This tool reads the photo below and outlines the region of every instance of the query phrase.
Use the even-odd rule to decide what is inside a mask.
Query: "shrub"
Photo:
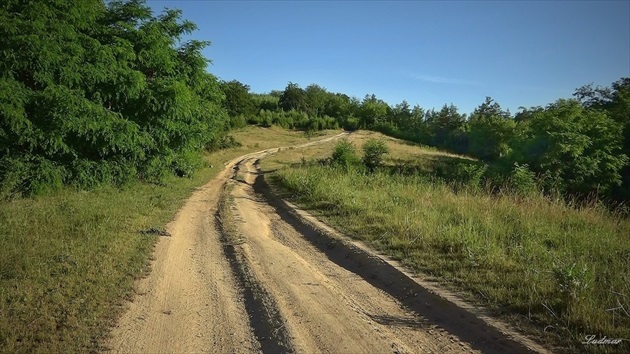
[[[202,50],[209,42],[180,40],[181,36],[194,30],[194,24],[181,18],[181,11],[169,10],[157,16],[141,1],[91,1],[81,2],[41,2],[35,7],[26,2],[16,2],[0,11],[0,23],[12,25],[0,29],[21,35],[0,35],[3,57],[0,67],[0,194],[8,197],[41,193],[58,188],[65,184],[85,188],[138,177],[154,181],[171,174],[189,175],[195,165],[193,154],[199,154],[202,147],[214,144],[232,126],[243,126],[245,121],[241,115],[230,122],[222,104],[224,96],[216,77],[206,71],[207,60],[203,56]],[[31,38],[41,39],[35,44]]]
[[[567,192],[585,195],[592,193],[605,193],[621,183],[621,171],[629,158],[623,154],[622,147],[623,138],[621,125],[613,120],[604,112],[584,108],[575,100],[559,100],[543,109],[534,111],[528,121],[524,132],[512,142],[514,153],[513,160],[528,164],[533,171],[542,174],[549,174],[554,181],[559,178]]]
[[[388,149],[384,141],[375,139],[370,139],[364,143],[362,148],[364,153],[363,162],[366,167],[369,171],[373,171],[373,170],[381,165],[383,156],[384,154],[388,153]]]
[[[360,160],[356,153],[356,149],[354,145],[350,142],[346,140],[342,140],[336,144],[333,150],[332,157],[332,161],[333,165],[340,166],[347,170],[351,167],[359,164]]]
[[[510,183],[510,188],[517,194],[524,196],[530,196],[537,192],[537,182],[535,174],[529,168],[527,164],[520,165],[517,163],[515,163],[509,179]]]
[[[358,129],[359,127],[359,122],[358,118],[354,117],[350,116],[352,117],[348,117],[343,124],[343,128],[346,130],[350,131],[354,131]]]
[[[238,141],[231,135],[225,135],[220,138],[219,143],[219,149],[224,149],[238,147],[242,146],[242,144]]]
[[[245,127],[248,123],[248,119],[246,119],[244,115],[237,115],[239,116],[231,117],[230,118],[230,128],[234,129],[235,128],[240,128]]]
[[[56,163],[36,155],[25,155],[18,157],[5,157],[0,160],[0,198],[7,199],[24,195],[37,195],[60,189],[68,175],[67,170],[62,166]]]
[[[441,178],[455,185],[472,187],[473,189],[480,187],[483,177],[487,174],[488,168],[488,164],[465,160],[457,160],[445,162],[435,166],[435,176]],[[492,181],[496,181],[496,178],[492,177]]]
[[[201,157],[196,151],[192,150],[190,151],[186,151],[179,154],[175,157],[172,163],[172,169],[178,177],[192,177],[195,171],[197,170],[203,165]]]

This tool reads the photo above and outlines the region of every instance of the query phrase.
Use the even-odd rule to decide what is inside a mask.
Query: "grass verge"
[[[594,335],[598,338],[630,338],[630,238],[630,221],[597,206],[573,207],[535,195],[525,196],[507,193],[490,194],[482,189],[456,187],[419,171],[431,171],[432,165],[445,160],[464,160],[460,157],[438,153],[390,140],[389,167],[373,174],[357,173],[315,163],[305,163],[278,170],[272,177],[272,181],[286,192],[289,197],[342,231],[387,253],[410,267],[465,290],[479,301],[490,306],[516,322],[533,324],[548,342],[558,343],[570,351],[600,351],[621,352],[630,349],[627,340],[618,345],[584,347],[585,336]],[[283,161],[286,167],[299,155],[291,151],[289,155],[278,154],[270,165]],[[413,167],[414,174],[396,173],[401,163]],[[325,147],[316,152],[299,152],[303,156],[322,157]],[[359,134],[353,140],[362,142],[366,138]]]
[[[38,353],[99,351],[107,332],[124,309],[124,301],[132,299],[134,280],[147,273],[151,252],[158,236],[138,231],[152,229],[162,229],[194,189],[206,183],[223,168],[223,163],[239,155],[272,147],[302,143],[308,140],[304,133],[272,128],[265,129],[249,127],[233,134],[243,146],[206,155],[206,166],[191,179],[172,178],[163,185],[135,183],[124,188],[102,187],[88,192],[66,189],[51,195],[0,202],[0,340],[0,352],[31,352]],[[323,133],[336,134],[337,130]]]

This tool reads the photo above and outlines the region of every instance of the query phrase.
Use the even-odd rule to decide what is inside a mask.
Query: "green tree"
[[[273,111],[277,111],[279,107],[279,96],[272,95],[271,93],[267,94],[260,94],[250,93],[251,98],[257,112],[262,109]]]
[[[468,153],[485,160],[495,160],[509,153],[509,143],[513,139],[515,132],[516,124],[511,118],[509,112],[502,110],[499,104],[491,98],[487,96],[485,102],[475,109],[469,120],[469,144]]]
[[[333,164],[341,167],[347,170],[354,166],[358,165],[360,162],[360,160],[356,153],[356,148],[349,140],[344,139],[335,144],[332,155],[331,159]]]
[[[623,78],[613,83],[610,88],[606,87],[594,87],[590,84],[577,89],[574,95],[582,104],[586,108],[601,110],[605,112],[614,120],[622,126],[623,144],[623,152],[626,156],[630,156],[630,78]],[[614,188],[612,195],[618,199],[623,200],[630,200],[630,163],[626,163],[621,172],[622,178],[622,182],[620,186]]]
[[[467,149],[467,136],[465,115],[459,113],[457,107],[452,104],[448,105],[445,104],[440,111],[431,110],[426,113],[426,123],[430,145],[446,148],[456,152],[465,152]]]
[[[394,129],[398,131],[411,131],[413,122],[412,119],[412,115],[411,108],[407,101],[403,100],[402,102],[394,106],[391,110],[391,123]]]
[[[351,109],[351,104],[350,97],[344,94],[336,93],[328,93],[324,105],[324,114],[329,116],[334,117],[340,121],[352,114]]]
[[[6,195],[21,191],[36,192],[65,182],[87,187],[100,183],[121,183],[135,177],[158,179],[169,173],[188,176],[200,160],[196,151],[220,140],[224,133],[225,111],[219,106],[223,97],[215,77],[205,71],[207,60],[200,52],[208,42],[190,41],[179,44],[182,36],[194,30],[195,24],[181,19],[181,11],[167,10],[156,18],[142,1],[112,1],[106,6],[100,1],[9,1],[0,6],[0,76],[0,172],[0,182]]]
[[[306,95],[304,90],[300,88],[298,84],[289,82],[282,95],[279,100],[279,105],[284,111],[296,110],[300,111],[306,108]]]
[[[254,114],[256,110],[255,102],[249,92],[250,87],[236,80],[221,83],[221,88],[225,98],[223,105],[230,117],[246,116],[248,117]]]
[[[539,106],[527,108],[522,106],[520,108],[519,106],[519,111],[515,114],[514,121],[518,123],[524,122],[528,122],[533,117],[536,112],[540,112],[544,110],[544,108]]]
[[[325,89],[315,84],[311,84],[304,89],[305,97],[305,104],[307,113],[312,117],[316,117],[323,116],[328,93]]]
[[[389,113],[390,109],[389,105],[382,100],[377,98],[374,94],[370,95],[366,95],[362,102],[359,110],[357,116],[359,119],[361,128],[370,129],[374,127],[377,122],[384,122]]]
[[[559,100],[543,109],[534,111],[528,121],[524,134],[516,139],[513,146],[514,152],[514,160],[521,164],[526,162],[533,171],[562,181],[568,192],[577,193],[605,192],[621,182],[620,170],[627,162],[627,158],[622,152],[622,133],[621,126],[602,111],[585,108],[576,100]]]

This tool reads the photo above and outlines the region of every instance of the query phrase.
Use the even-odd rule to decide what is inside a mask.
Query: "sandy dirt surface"
[[[219,353],[248,352],[349,353],[401,353],[546,352],[543,348],[517,334],[448,294],[442,296],[438,288],[415,279],[395,263],[340,235],[303,211],[277,198],[271,193],[257,164],[259,160],[279,150],[271,149],[243,156],[230,162],[217,177],[194,193],[167,228],[171,236],[161,238],[156,249],[151,274],[137,284],[137,295],[112,333],[108,346],[113,352],[130,353],[214,352]],[[344,136],[340,135],[296,147],[302,147]]]

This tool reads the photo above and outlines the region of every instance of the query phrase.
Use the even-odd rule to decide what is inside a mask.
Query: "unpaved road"
[[[492,321],[459,306],[428,290],[400,269],[357,244],[343,239],[315,219],[277,199],[270,193],[257,166],[257,161],[279,150],[272,149],[243,156],[230,162],[218,176],[194,193],[167,228],[171,236],[161,238],[157,245],[151,274],[137,284],[137,294],[106,345],[114,352],[139,353],[209,352],[218,353],[261,352],[337,353],[379,353],[544,352],[544,349],[501,326],[489,325]],[[303,146],[338,138],[342,135],[302,145]]]

